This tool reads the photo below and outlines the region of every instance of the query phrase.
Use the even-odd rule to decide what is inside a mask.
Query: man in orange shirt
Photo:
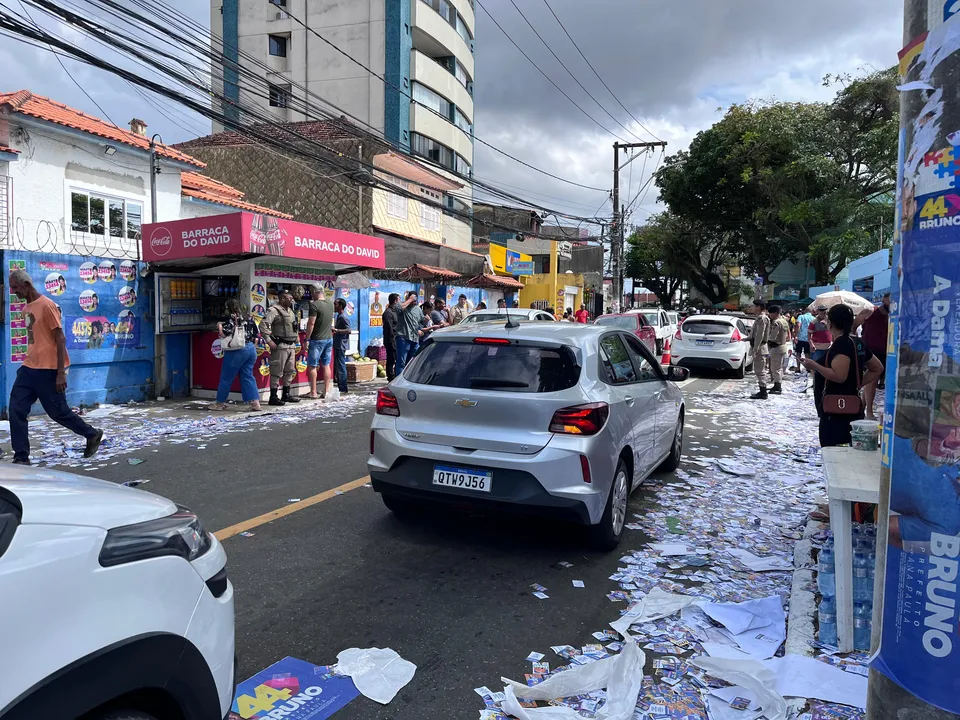
[[[30,276],[25,270],[15,269],[9,274],[9,286],[11,291],[26,301],[23,312],[27,324],[28,342],[26,357],[18,372],[11,392],[9,409],[11,438],[14,455],[14,464],[30,465],[29,454],[28,416],[33,403],[39,400],[44,410],[51,419],[87,439],[84,457],[90,457],[98,451],[104,431],[92,427],[72,411],[66,401],[68,355],[58,307],[52,300],[39,294],[33,285]]]

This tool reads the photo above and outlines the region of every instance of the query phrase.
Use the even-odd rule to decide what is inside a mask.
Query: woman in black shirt
[[[841,304],[831,307],[827,315],[827,323],[833,338],[833,342],[822,365],[809,359],[801,360],[806,368],[823,376],[825,381],[824,396],[836,395],[859,396],[861,386],[879,377],[884,367],[860,339],[851,335],[855,315],[850,307]],[[820,419],[819,438],[821,447],[847,445],[851,444],[851,423],[864,417],[863,410],[858,414],[831,414],[824,411]]]

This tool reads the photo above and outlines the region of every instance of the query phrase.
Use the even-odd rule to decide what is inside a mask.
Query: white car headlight
[[[177,512],[169,516],[132,525],[124,526],[109,530],[99,556],[100,566],[107,567],[162,556],[179,556],[190,562],[207,552],[211,546],[210,536],[204,529],[198,517],[188,509],[178,505]]]

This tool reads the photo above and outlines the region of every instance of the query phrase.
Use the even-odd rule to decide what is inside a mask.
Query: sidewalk
[[[350,386],[350,393],[339,402],[329,404],[301,398],[301,402],[280,407],[270,407],[264,401],[261,412],[250,412],[245,404],[231,405],[227,411],[216,411],[214,401],[189,398],[102,406],[81,411],[81,416],[90,424],[104,429],[104,440],[97,455],[90,459],[82,458],[84,440],[42,415],[30,417],[31,461],[47,468],[94,470],[116,456],[131,453],[145,456],[127,459],[134,465],[162,443],[185,444],[202,451],[210,440],[225,433],[251,432],[281,423],[290,424],[315,421],[327,424],[368,411],[372,407],[377,389],[385,384],[383,380]],[[0,445],[4,452],[3,460],[11,461],[9,423],[3,420],[0,424]]]

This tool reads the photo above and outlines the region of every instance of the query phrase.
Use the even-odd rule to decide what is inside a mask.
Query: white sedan
[[[216,538],[205,530],[196,515],[162,497],[107,482],[53,471],[0,465],[0,601],[4,622],[0,672],[0,715],[4,720],[72,718],[95,720],[182,720],[186,718],[223,718],[230,712],[235,687],[234,594],[226,569],[226,553]]]
[[[671,364],[694,369],[733,370],[739,378],[744,377],[746,370],[752,363],[752,357],[748,340],[750,330],[747,319],[724,315],[696,315],[686,319],[675,332],[671,350]]]
[[[492,309],[476,311],[466,316],[459,324],[466,325],[490,321],[506,321],[508,317],[521,322],[535,322],[539,321],[556,322],[556,318],[550,313],[544,310],[515,308],[507,310],[507,309],[494,308]]]

